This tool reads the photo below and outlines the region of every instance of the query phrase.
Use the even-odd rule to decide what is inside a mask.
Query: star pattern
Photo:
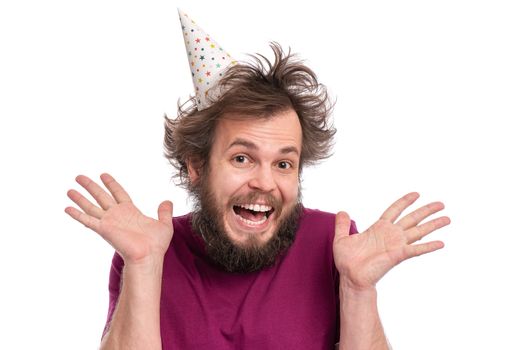
[[[223,73],[228,67],[237,63],[227,52],[192,20],[185,14],[179,11],[182,30],[185,39],[187,55],[192,75],[196,93],[197,107],[200,109],[207,107],[207,98],[209,89],[223,76]]]

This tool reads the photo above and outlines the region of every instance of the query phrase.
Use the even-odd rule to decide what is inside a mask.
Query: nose
[[[274,190],[277,186],[275,180],[274,175],[270,166],[262,165],[258,165],[253,171],[252,176],[248,184],[251,189],[258,190],[264,192],[270,192]]]

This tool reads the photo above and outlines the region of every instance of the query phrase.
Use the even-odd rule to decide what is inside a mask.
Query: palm
[[[110,244],[118,250],[121,255],[133,257],[138,260],[156,251],[162,251],[163,247],[167,248],[173,233],[173,226],[143,215],[131,202],[126,202],[110,208],[100,220],[99,234],[107,239]],[[154,232],[154,237],[150,234]]]
[[[443,247],[443,243],[438,241],[415,245],[411,244],[433,231],[449,224],[449,219],[445,217],[437,218],[426,223],[420,224],[423,219],[443,209],[442,203],[437,202],[429,204],[411,213],[395,223],[402,212],[418,198],[417,194],[412,193],[402,198],[385,211],[381,218],[367,230],[357,235],[347,235],[349,224],[349,217],[344,213],[338,213],[337,218],[337,230],[333,246],[335,264],[341,276],[345,277],[355,288],[365,288],[374,287],[379,280],[392,268],[401,262],[409,258],[434,251]]]
[[[171,220],[172,212],[172,206],[170,202],[163,202],[158,209],[158,220],[145,216],[132,202],[129,196],[121,186],[108,174],[103,174],[101,177],[104,184],[109,190],[111,195],[85,176],[79,176],[77,180],[95,199],[100,206],[95,205],[75,190],[70,190],[67,195],[85,212],[69,207],[65,211],[75,219],[96,232],[112,245],[127,262],[139,262],[148,256],[163,256],[173,235],[173,228]]]

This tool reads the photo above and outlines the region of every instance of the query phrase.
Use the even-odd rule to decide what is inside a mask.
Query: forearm
[[[122,276],[122,285],[117,306],[113,315],[109,329],[102,341],[100,350],[141,349],[162,350],[160,331],[160,299],[163,261],[158,259],[143,266],[125,265]]]
[[[377,303],[377,294],[376,289],[360,290],[360,291],[352,289],[345,280],[341,277],[340,286],[340,341],[339,350],[385,350],[389,349],[387,340],[379,317]]]

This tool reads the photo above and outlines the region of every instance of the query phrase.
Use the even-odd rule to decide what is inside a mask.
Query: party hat
[[[178,9],[181,24],[184,38],[189,65],[191,70],[196,97],[198,110],[204,109],[210,105],[210,98],[217,99],[219,92],[215,90],[210,90],[222,77],[225,71],[228,67],[237,63],[224,49],[204,31],[184,12]]]

